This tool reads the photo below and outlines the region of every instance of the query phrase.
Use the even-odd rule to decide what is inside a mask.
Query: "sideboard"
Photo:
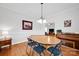
[[[12,38],[3,38],[5,39],[1,39],[0,42],[0,51],[2,47],[8,45],[9,45],[10,49],[11,48],[12,40]]]
[[[59,34],[55,35],[58,36],[56,37],[64,41],[64,44],[62,45],[65,45],[69,47],[76,48],[74,49],[79,49],[79,34],[73,34],[75,33],[71,34],[72,33],[68,34]]]

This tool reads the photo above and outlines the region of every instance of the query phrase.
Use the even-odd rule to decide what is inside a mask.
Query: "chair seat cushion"
[[[61,53],[59,49],[52,47],[51,47],[46,50],[50,51],[53,55],[54,53],[54,57],[55,56],[61,55],[59,54]]]
[[[37,47],[36,45],[33,49],[38,53],[40,53],[44,51],[45,49],[43,46],[39,45]]]

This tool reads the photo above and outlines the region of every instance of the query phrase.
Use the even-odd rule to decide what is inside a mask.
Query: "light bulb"
[[[44,18],[43,23],[47,23],[47,22]]]
[[[41,19],[37,21],[38,23],[43,24],[41,23],[46,23],[48,22],[44,19]]]
[[[37,21],[38,23],[42,24],[42,19],[41,19]]]

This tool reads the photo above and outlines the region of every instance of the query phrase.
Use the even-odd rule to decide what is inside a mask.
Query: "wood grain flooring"
[[[39,56],[36,52],[29,47],[28,47],[27,43],[24,42],[22,43],[17,44],[11,46],[13,47],[9,48],[8,47],[2,48],[2,50],[0,52],[0,56]],[[79,51],[75,49],[64,46],[62,46],[61,49],[64,56],[79,56]],[[47,52],[44,51],[45,56],[49,56],[50,54],[50,52],[46,51]],[[31,53],[32,51],[33,53],[34,54]],[[30,53],[30,51],[31,51],[31,52]]]

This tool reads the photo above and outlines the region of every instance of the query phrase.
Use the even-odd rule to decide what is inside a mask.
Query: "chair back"
[[[62,45],[62,41],[58,43],[55,47],[55,48],[60,49],[61,45]]]

